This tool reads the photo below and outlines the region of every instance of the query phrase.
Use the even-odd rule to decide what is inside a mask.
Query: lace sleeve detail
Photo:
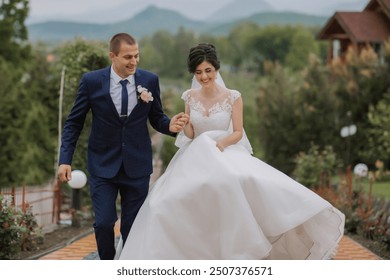
[[[190,91],[192,90],[187,90],[182,94],[181,99],[184,100],[187,104],[190,97]]]
[[[241,95],[241,93],[239,91],[235,90],[231,90],[230,93],[231,103],[233,104]]]

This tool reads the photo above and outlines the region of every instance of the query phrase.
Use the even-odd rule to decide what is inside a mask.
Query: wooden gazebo
[[[328,57],[328,62],[332,61],[335,58],[339,58],[343,60],[349,47],[353,47],[359,52],[369,45],[378,53],[379,57],[382,57],[383,42],[390,39],[390,0],[371,0],[367,5],[362,12],[336,12],[327,22],[317,36],[317,40],[329,40]]]

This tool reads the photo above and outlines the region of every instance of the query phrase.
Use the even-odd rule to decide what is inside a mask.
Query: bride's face
[[[195,76],[199,84],[203,87],[209,87],[214,85],[216,77],[217,77],[217,72],[214,66],[208,62],[206,61],[205,61],[200,64],[197,67],[195,71]]]

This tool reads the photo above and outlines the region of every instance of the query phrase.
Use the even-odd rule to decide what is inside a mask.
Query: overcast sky
[[[202,19],[206,18],[225,5],[235,0],[30,0],[30,16],[28,21],[32,22],[43,21],[49,19],[82,19],[87,22],[110,21],[109,19],[104,18],[104,14],[117,10],[118,12],[116,19],[127,19],[151,4],[161,7],[175,10],[192,19]],[[353,2],[368,3],[370,0],[328,0],[324,1],[302,0],[264,0],[277,10],[291,10],[306,13],[318,14],[328,7],[336,5],[341,2],[349,3]],[[97,15],[89,19],[81,16],[87,13]],[[129,9],[123,9],[126,5]]]

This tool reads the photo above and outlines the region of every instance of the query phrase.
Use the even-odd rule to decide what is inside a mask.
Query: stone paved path
[[[65,247],[41,257],[40,260],[98,260],[99,258],[96,251],[96,243],[95,238],[93,233],[92,233],[80,239]],[[334,260],[380,260],[381,258],[369,250],[353,240],[347,236],[344,236],[341,241],[339,247],[338,252],[334,258]],[[116,235],[119,236],[119,228],[117,223],[115,229]]]

